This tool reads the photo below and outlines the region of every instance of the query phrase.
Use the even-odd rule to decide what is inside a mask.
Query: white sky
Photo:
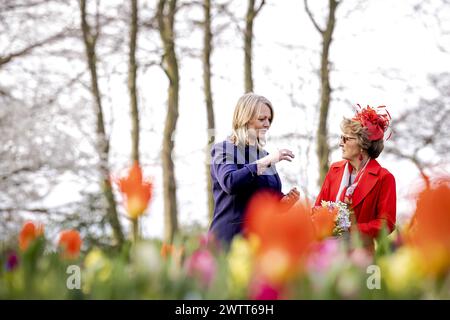
[[[332,72],[330,81],[335,89],[328,126],[331,132],[337,134],[341,117],[353,115],[349,104],[387,105],[393,118],[394,130],[396,116],[417,102],[419,95],[426,96],[432,94],[426,80],[428,74],[450,70],[450,59],[436,49],[437,32],[426,28],[420,20],[411,15],[412,1],[371,0],[364,12],[353,12],[347,17],[342,17],[355,5],[355,0],[346,0],[338,7],[336,28],[331,49]],[[276,136],[288,133],[304,134],[315,127],[317,114],[312,114],[319,101],[318,77],[320,38],[305,14],[302,1],[297,0],[268,1],[255,23],[254,72],[255,92],[265,96],[275,105],[275,119],[269,135]],[[184,226],[196,222],[207,226],[205,160],[203,150],[206,139],[206,112],[203,98],[200,59],[189,58],[179,51],[181,70],[180,115],[177,127],[175,153],[179,220]],[[145,173],[153,177],[155,185],[154,197],[144,220],[143,232],[144,236],[161,237],[163,231],[162,178],[159,157],[164,120],[167,82],[161,70],[151,67],[146,74],[139,74],[141,112],[143,120],[141,147]],[[229,133],[232,113],[237,99],[244,93],[242,40],[232,28],[220,36],[221,46],[216,46],[213,56],[213,85],[217,140],[224,139]],[[116,170],[125,167],[129,158],[129,139],[128,96],[122,79],[112,79],[112,99],[115,122],[112,137],[112,163]],[[299,145],[295,162],[278,164],[284,192],[295,185],[308,190],[314,198],[318,191],[315,147],[306,155],[306,145]],[[398,212],[400,221],[410,213],[412,204],[404,200],[414,189],[418,180],[418,172],[407,162],[395,162],[389,157],[382,155],[378,160],[397,178]],[[193,31],[188,39],[179,40],[183,46],[200,48],[202,33]],[[49,199],[49,203],[57,204],[62,194],[73,193],[74,184],[67,184],[55,191]],[[324,12],[319,5],[329,1],[310,1],[319,23],[323,22]],[[288,96],[291,91],[297,103],[304,103],[309,111],[306,115],[292,105]],[[300,174],[301,160],[311,163],[307,179]],[[286,147],[297,150],[298,141],[292,141],[290,145],[275,145],[269,142],[267,149]],[[382,76],[383,71],[401,78],[389,80]],[[340,160],[340,153],[334,152],[330,161]],[[408,86],[414,87],[414,95],[405,91]],[[295,179],[296,183],[286,183],[288,176]],[[245,13],[245,6],[242,0],[242,18]],[[186,30],[180,29],[180,33],[186,34]]]

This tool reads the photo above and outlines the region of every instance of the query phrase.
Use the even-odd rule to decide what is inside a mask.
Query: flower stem
[[[133,243],[137,243],[137,242],[139,238],[139,227],[138,218],[134,219],[132,219],[133,231]]]

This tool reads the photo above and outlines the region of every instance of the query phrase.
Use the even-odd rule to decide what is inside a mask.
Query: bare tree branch
[[[257,16],[262,8],[265,4],[265,0],[262,0],[260,4],[255,10],[255,16]]]
[[[319,33],[324,34],[325,31],[321,29],[316,21],[313,16],[312,13],[309,8],[307,0],[304,0],[304,4],[305,8],[306,11],[308,16],[312,22],[314,26]]]
[[[7,0],[9,1],[2,1],[2,5],[0,6],[0,10],[1,12],[5,12],[22,9],[27,9],[45,4],[49,4],[49,2],[53,2],[55,1],[43,0],[31,1],[27,1],[24,3],[14,3],[13,1]]]
[[[26,55],[30,53],[35,49],[62,39],[63,38],[69,34],[67,33],[75,30],[71,29],[66,29],[53,35],[52,36],[37,42],[27,47],[15,52],[5,56],[0,56],[0,68],[7,63],[11,62],[13,59],[22,56]]]

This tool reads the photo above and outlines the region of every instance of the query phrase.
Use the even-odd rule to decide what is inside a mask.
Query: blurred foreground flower
[[[138,163],[139,162],[135,162],[131,168],[129,172],[127,177],[121,178],[117,182],[121,192],[124,196],[125,200],[125,206],[128,214],[131,219],[135,220],[144,213],[147,207],[152,195],[152,191],[153,185],[147,181],[143,181],[142,171]]]
[[[384,256],[378,261],[381,268],[381,272],[388,288],[390,290],[395,293],[406,293],[420,285],[424,275],[423,264],[419,251],[415,249],[407,247],[402,247],[393,254],[388,256]]]
[[[62,254],[63,258],[68,259],[76,259],[79,255],[82,242],[79,232],[75,230],[63,230],[60,234],[58,245],[62,250]]]
[[[345,243],[341,239],[329,238],[323,241],[314,243],[310,248],[310,252],[307,259],[306,264],[307,276],[311,286],[311,293],[316,296],[322,298],[328,298],[326,295],[330,290],[332,286],[336,284],[337,277],[349,264]]]
[[[239,293],[247,289],[248,285],[250,282],[253,271],[253,264],[254,254],[257,247],[256,243],[257,239],[253,237],[249,240],[245,239],[240,236],[236,236],[232,241],[230,251],[227,258],[229,270],[229,284],[233,292]]]
[[[329,237],[333,236],[333,231],[335,227],[335,221],[337,213],[337,208],[331,210],[327,208],[323,207],[317,207],[313,208],[311,217],[313,224],[317,240],[322,240]]]
[[[33,222],[29,221],[23,225],[23,226],[19,235],[19,246],[22,251],[25,251],[34,240],[40,236],[42,236],[44,232],[44,228],[42,224],[37,224],[36,226]]]
[[[282,298],[281,295],[281,290],[278,286],[271,284],[266,281],[262,279],[257,279],[251,284],[250,289],[250,299],[255,300],[277,300]]]
[[[137,243],[132,247],[131,252],[131,259],[132,265],[137,269],[138,273],[145,274],[151,273],[152,274],[159,274],[163,268],[161,260],[161,255],[158,251],[157,246],[153,243],[146,241],[142,241]]]
[[[98,273],[98,277],[100,281],[106,281],[110,278],[112,271],[112,266],[110,260],[104,255],[102,251],[96,248],[89,252],[85,258],[84,263],[85,268],[87,273],[92,272]]]
[[[419,194],[416,210],[409,229],[406,235],[406,242],[416,248],[420,254],[422,261],[426,261],[425,268],[428,275],[435,276],[443,275],[450,272],[450,181],[444,181],[434,187],[426,189]]]
[[[110,281],[113,270],[113,264],[109,258],[98,248],[94,248],[88,253],[84,259],[83,280],[83,287],[82,289],[83,293],[88,295],[92,294],[92,290],[104,283]]]
[[[160,254],[162,258],[166,260],[171,259],[175,262],[180,264],[184,253],[184,247],[182,246],[177,246],[173,244],[163,243],[161,247]]]
[[[215,276],[217,267],[216,262],[212,254],[208,250],[204,249],[199,249],[192,254],[187,260],[185,266],[187,274],[192,277],[197,278],[203,286],[208,287],[211,285],[213,280]]]
[[[211,252],[215,252],[223,250],[223,248],[221,242],[215,237],[214,233],[210,232],[208,232],[199,236],[199,247],[207,249],[211,251]]]
[[[313,214],[316,210],[320,215],[321,220],[324,220],[325,213],[328,211],[329,215],[333,216],[333,226],[332,235],[337,236],[341,236],[350,229],[351,225],[351,211],[348,207],[347,204],[340,201],[336,202],[328,201],[321,201],[321,207],[317,207],[313,208]],[[327,209],[327,210],[320,209],[322,208]],[[313,218],[314,220],[314,213]]]
[[[315,234],[310,215],[310,210],[302,205],[296,205],[286,211],[276,195],[264,192],[254,196],[250,202],[246,217],[245,232],[249,235],[255,235],[259,241],[256,264],[262,277],[274,283],[284,282],[300,271],[304,259],[308,252],[310,246],[315,240]]]
[[[10,252],[7,257],[5,264],[5,270],[8,271],[12,271],[17,268],[18,264],[19,264],[19,260],[18,256],[16,252]]]
[[[311,248],[311,253],[308,257],[307,263],[307,267],[308,271],[320,274],[323,277],[324,274],[331,269],[333,265],[337,265],[342,264],[346,261],[347,257],[344,252],[340,245],[339,240],[335,239],[329,239],[319,243],[315,243]]]
[[[349,257],[352,264],[361,269],[365,269],[370,265],[373,263],[373,255],[367,249],[361,248],[356,248],[351,251],[351,252]]]

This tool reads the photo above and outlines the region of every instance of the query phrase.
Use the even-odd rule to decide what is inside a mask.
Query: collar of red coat
[[[381,168],[380,164],[374,159],[371,159],[367,165],[366,169],[369,173],[377,176]],[[346,164],[349,161],[345,160],[343,160],[332,164],[331,167],[333,169],[339,169],[344,168]]]
[[[381,167],[379,163],[375,159],[371,159],[367,165],[365,170],[367,171],[363,176],[357,187],[354,192],[352,199],[352,207],[355,208],[368,194],[376,184]],[[330,171],[332,170],[336,173],[340,171],[339,178],[342,179],[342,176],[347,160],[342,160],[331,165]]]

